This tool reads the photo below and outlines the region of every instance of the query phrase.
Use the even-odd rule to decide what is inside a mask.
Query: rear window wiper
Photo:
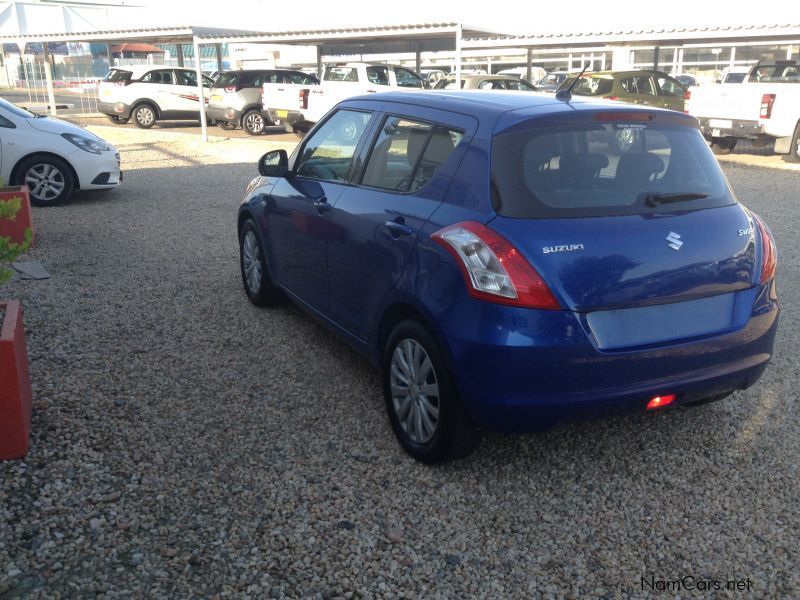
[[[695,200],[709,197],[710,193],[694,192],[687,192],[683,193],[647,193],[644,198],[646,206],[653,207],[663,204],[675,202]]]

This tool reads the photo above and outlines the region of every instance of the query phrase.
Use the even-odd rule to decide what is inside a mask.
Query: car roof
[[[561,100],[551,94],[521,91],[487,90],[435,90],[437,91],[391,92],[384,92],[353,97],[343,101],[345,105],[351,102],[389,102],[403,104],[473,116],[479,119],[498,120],[503,115],[502,130],[507,128],[518,122],[559,113],[569,113],[604,110],[628,112],[656,112],[684,121],[688,124],[697,124],[693,117],[675,111],[649,106],[638,106],[585,96],[573,96],[569,101]]]
[[[463,80],[490,79],[505,80],[515,81],[519,81],[521,79],[519,77],[511,75],[495,74],[479,74],[475,75],[462,75],[461,78]],[[455,81],[455,76],[447,76],[444,80],[451,81]]]
[[[170,66],[168,65],[158,65],[149,64],[145,65],[129,65],[112,67],[110,70],[125,71],[131,72],[133,77],[139,77],[153,70],[165,70],[188,71],[194,73],[194,69]]]

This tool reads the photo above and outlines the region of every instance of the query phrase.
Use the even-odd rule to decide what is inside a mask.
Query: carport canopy
[[[461,81],[461,52],[464,39],[505,37],[502,33],[454,22],[447,22],[313,30],[265,32],[193,26],[160,27],[117,30],[9,35],[0,36],[0,43],[14,43],[23,45],[30,42],[93,42],[97,43],[134,42],[173,44],[192,44],[198,84],[198,98],[204,98],[199,47],[203,45],[227,43],[256,43],[282,45],[316,46],[318,67],[324,55],[337,55],[383,53],[416,53],[418,71],[420,52],[443,51],[455,51],[456,79]],[[45,65],[51,111],[55,114],[55,104],[49,60]],[[201,133],[203,141],[207,141],[207,121],[203,103],[201,102]]]

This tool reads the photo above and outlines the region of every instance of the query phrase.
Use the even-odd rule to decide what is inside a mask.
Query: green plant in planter
[[[12,242],[10,237],[0,237],[0,284],[9,280],[13,274],[12,270],[4,266],[12,263],[17,257],[28,249],[32,241],[32,231],[29,227],[25,233],[25,241],[21,244]],[[5,219],[14,220],[22,205],[23,197],[13,197],[7,200],[0,200],[0,219]]]

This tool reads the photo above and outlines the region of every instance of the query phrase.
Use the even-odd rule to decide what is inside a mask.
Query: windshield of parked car
[[[37,116],[36,114],[15,105],[0,97],[0,108],[1,108],[16,116],[26,118],[32,118]]]
[[[734,201],[718,165],[698,130],[684,125],[662,125],[652,122],[603,121],[598,120],[557,127],[532,127],[495,136],[492,153],[492,172],[496,209],[503,215],[520,218],[583,217],[673,212],[729,205]]]
[[[566,77],[566,75],[562,73],[550,73],[536,83],[543,85],[556,85],[561,83]]]
[[[572,88],[573,95],[590,96],[599,96],[611,93],[613,85],[613,78],[605,77],[588,76],[590,77],[582,77],[580,81]],[[574,77],[567,80],[561,87],[566,89],[575,79]]]
[[[133,72],[129,71],[120,69],[111,69],[106,75],[103,81],[110,82],[117,82],[130,81]]]

